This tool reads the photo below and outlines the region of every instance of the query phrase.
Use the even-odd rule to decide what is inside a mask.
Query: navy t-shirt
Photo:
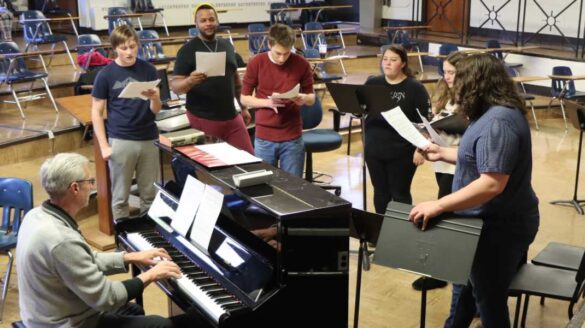
[[[137,98],[128,99],[118,97],[121,92],[129,82],[139,82],[152,81],[158,79],[157,73],[154,66],[138,58],[134,65],[127,67],[123,67],[113,62],[108,65],[101,70],[96,77],[92,92],[92,96],[99,99],[105,99],[107,102],[107,113],[106,128],[108,137],[127,140],[153,140],[158,138],[158,130],[154,121],[155,116],[150,109],[150,101]]]
[[[366,155],[382,159],[391,159],[413,155],[415,147],[399,135],[397,131],[389,125],[380,113],[373,113],[366,116],[365,127],[365,133]],[[430,100],[427,92],[424,86],[419,82],[413,78],[409,77],[397,84],[389,84],[383,75],[371,77],[366,81],[365,85],[379,85],[388,87],[388,96],[392,101],[392,107],[382,110],[387,110],[399,106],[410,121],[420,123],[421,119],[416,110],[418,108],[421,115],[427,117],[430,107]]]
[[[237,63],[234,48],[228,40],[222,39],[217,39],[211,42],[204,41],[197,37],[191,40],[181,48],[177,54],[174,70],[174,75],[189,76],[191,72],[196,70],[197,65],[195,55],[196,52],[226,52],[226,67],[225,76],[208,77],[201,83],[192,87],[187,93],[186,108],[193,114],[201,118],[217,121],[230,120],[234,118],[237,114],[234,104],[235,89],[234,82],[234,77],[237,71]]]
[[[484,218],[485,225],[493,225],[512,226],[535,231],[539,224],[538,199],[531,185],[532,160],[530,128],[523,114],[518,110],[500,106],[494,106],[478,119],[470,124],[463,136],[458,149],[457,164],[453,184],[453,192],[461,189],[477,179],[483,173],[500,173],[509,175],[509,180],[503,192],[488,202],[478,207],[456,212],[459,214]]]

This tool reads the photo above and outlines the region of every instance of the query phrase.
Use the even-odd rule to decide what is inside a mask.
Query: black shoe
[[[422,290],[423,278],[424,280],[425,286],[427,290],[430,290],[438,288],[442,288],[446,286],[447,282],[439,280],[432,278],[425,278],[421,277],[416,280],[412,283],[412,286],[415,290],[420,291]]]

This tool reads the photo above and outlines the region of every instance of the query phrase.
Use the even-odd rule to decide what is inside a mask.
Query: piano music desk
[[[114,240],[108,237],[114,234],[113,217],[111,211],[111,185],[109,177],[109,170],[107,161],[104,161],[101,155],[101,151],[98,145],[98,141],[94,134],[93,138],[96,173],[97,195],[97,200],[99,220],[99,232],[95,232],[85,235],[89,243],[93,246],[101,250],[109,249],[114,247]],[[84,137],[92,123],[91,116],[91,95],[87,95],[73,96],[59,98],[55,99],[59,107],[68,112],[78,120],[85,128]]]

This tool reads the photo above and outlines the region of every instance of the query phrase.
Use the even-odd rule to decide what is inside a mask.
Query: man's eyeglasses
[[[79,183],[84,182],[88,182],[93,186],[95,185],[96,181],[96,179],[95,178],[91,178],[89,179],[79,180],[73,181]]]

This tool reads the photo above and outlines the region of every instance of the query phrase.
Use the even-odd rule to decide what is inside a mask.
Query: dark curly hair
[[[456,101],[459,105],[463,113],[471,120],[476,120],[480,117],[492,106],[503,106],[519,110],[524,114],[526,113],[525,103],[518,93],[515,84],[508,75],[501,61],[494,56],[483,53],[470,55],[460,60],[456,65],[457,70],[454,87],[456,97]]]

